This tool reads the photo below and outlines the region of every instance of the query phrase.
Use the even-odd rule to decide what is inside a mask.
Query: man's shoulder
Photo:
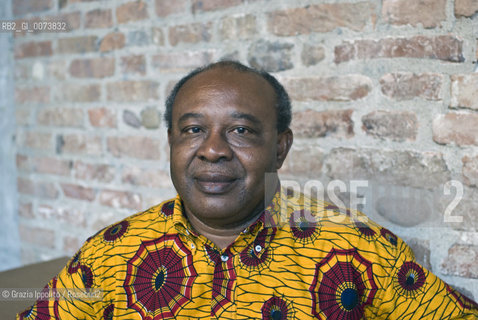
[[[321,240],[318,243],[322,246],[330,246],[336,248],[346,248],[355,249],[359,251],[372,251],[376,253],[380,253],[389,258],[393,259],[400,251],[407,250],[406,245],[400,238],[387,228],[377,223],[371,219],[364,213],[358,210],[336,205],[323,200],[303,195],[296,198],[294,203],[288,203],[288,216],[281,216],[286,225],[290,226],[292,233],[296,236],[306,236],[313,237],[316,233],[316,238]]]
[[[107,226],[97,232],[86,240],[83,250],[85,250],[89,247],[95,247],[99,244],[113,244],[118,242],[122,242],[131,238],[150,238],[168,231],[169,221],[172,219],[176,198],[171,198],[151,207],[146,210],[138,212],[123,219]]]

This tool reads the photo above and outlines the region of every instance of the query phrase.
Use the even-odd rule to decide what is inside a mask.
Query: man
[[[207,318],[228,319],[453,319],[475,319],[478,315],[477,306],[416,263],[409,247],[389,231],[371,222],[364,223],[351,216],[350,212],[304,196],[296,197],[281,189],[277,174],[292,144],[293,136],[289,127],[291,115],[289,99],[282,86],[271,75],[248,68],[236,62],[220,62],[192,72],[177,84],[167,101],[166,119],[171,153],[171,176],[179,196],[106,228],[88,240],[59,275],[50,281],[47,288],[66,289],[71,292],[102,289],[101,299],[77,298],[67,295],[48,301],[38,301],[34,307],[19,315],[20,319],[189,319]]]

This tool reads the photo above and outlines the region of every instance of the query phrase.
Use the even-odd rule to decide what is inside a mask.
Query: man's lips
[[[236,177],[219,173],[202,173],[194,176],[194,179],[198,189],[204,193],[211,194],[222,194],[228,192],[233,186],[237,179]]]

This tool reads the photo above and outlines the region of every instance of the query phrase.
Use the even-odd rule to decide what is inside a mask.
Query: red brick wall
[[[295,141],[291,156],[282,170],[283,178],[304,181],[316,179],[326,186],[330,180],[366,179],[370,185],[359,193],[366,197],[365,211],[408,241],[414,248],[420,261],[440,276],[478,298],[478,73],[474,72],[478,55],[478,2],[474,0],[394,0],[372,1],[169,0],[107,1],[77,0],[11,0],[16,21],[67,21],[70,32],[51,32],[17,33],[14,38],[17,159],[20,227],[23,259],[25,263],[74,252],[86,237],[106,225],[175,194],[168,173],[169,159],[165,128],[161,120],[165,97],[174,83],[192,68],[227,57],[273,72],[286,86],[293,100]],[[464,195],[451,214],[463,216],[463,223],[443,225],[443,217],[456,192],[445,195],[444,183],[452,179],[462,182]]]

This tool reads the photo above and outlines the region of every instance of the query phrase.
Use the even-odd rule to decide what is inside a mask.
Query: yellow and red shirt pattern
[[[278,192],[257,221],[241,233],[233,244],[222,251],[205,237],[194,232],[182,211],[182,202],[178,196],[108,227],[89,238],[64,269],[45,288],[76,290],[102,289],[102,299],[65,298],[39,301],[30,309],[18,315],[18,319],[240,319],[478,319],[478,305],[459,293],[417,263],[410,248],[390,231],[368,220],[359,212],[341,209],[327,203],[303,197],[295,198],[283,190]]]

